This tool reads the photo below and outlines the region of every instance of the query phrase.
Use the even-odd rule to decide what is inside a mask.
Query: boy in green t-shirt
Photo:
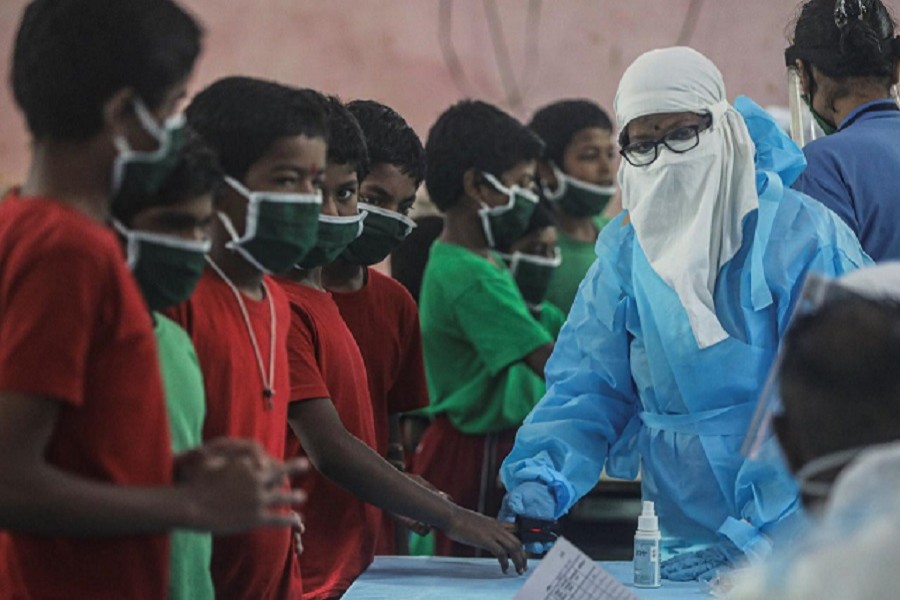
[[[545,201],[541,201],[534,212],[523,235],[508,247],[503,249],[502,258],[508,266],[533,317],[556,339],[566,319],[566,315],[555,305],[546,300],[550,282],[562,263],[558,242],[557,222],[552,209]]]
[[[615,207],[610,205],[615,192],[616,147],[613,138],[613,126],[606,112],[594,102],[587,100],[562,100],[539,109],[528,126],[547,144],[538,169],[545,197],[556,207],[559,224],[559,244],[562,261],[548,288],[547,299],[567,315],[579,286],[595,258],[594,247],[599,232],[610,220],[608,216]]]
[[[536,170],[542,147],[541,141],[518,121],[493,106],[479,101],[463,101],[446,110],[430,131],[426,147],[426,184],[432,200],[445,216],[445,228],[431,249],[420,294],[420,316],[431,405],[425,411],[434,419],[421,440],[412,470],[448,494],[461,506],[496,516],[500,499],[497,477],[499,464],[511,447],[517,428],[544,392],[543,367],[553,348],[553,337],[532,317],[513,278],[495,249],[506,248],[523,234],[537,204]],[[471,555],[468,550],[439,535],[434,550],[441,555]]]
[[[186,332],[178,325],[158,312],[187,298],[191,293],[203,270],[209,245],[207,231],[213,215],[213,196],[222,177],[215,155],[192,135],[178,157],[178,162],[158,193],[151,196],[125,199],[113,205],[114,226],[126,243],[127,258],[153,316],[157,347],[165,393],[173,452],[179,454],[202,445],[202,428],[205,415],[205,398],[202,375],[192,342]],[[176,530],[171,534],[169,598],[200,600],[214,598],[210,567],[212,545],[211,534]]]

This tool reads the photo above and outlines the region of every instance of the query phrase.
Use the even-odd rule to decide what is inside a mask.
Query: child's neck
[[[578,241],[589,242],[595,242],[598,232],[593,217],[575,217],[567,214],[563,211],[559,211],[558,216],[558,220],[560,228],[567,236]]]
[[[284,278],[304,286],[321,291],[326,291],[323,284],[322,267],[317,267],[310,269],[301,269],[293,268],[280,276]]]
[[[461,210],[455,207],[446,211],[443,231],[439,237],[440,241],[461,246],[475,253],[490,258],[490,250],[485,237],[478,214]]]
[[[339,258],[322,269],[322,282],[325,288],[331,291],[340,292],[355,292],[360,290],[366,285],[366,268],[360,265],[354,264]]]
[[[100,159],[94,159],[97,152],[92,143],[65,143],[44,141],[33,143],[32,158],[28,174],[20,192],[21,196],[35,196],[51,198],[69,204],[95,221],[106,222],[109,215],[111,165]]]
[[[230,238],[219,221],[214,221],[212,235],[213,243],[210,253],[210,257],[239,291],[253,300],[262,300],[263,296],[262,282],[264,274],[234,251],[226,248],[225,244]]]

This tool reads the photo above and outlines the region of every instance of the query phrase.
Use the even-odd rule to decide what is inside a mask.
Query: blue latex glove
[[[554,520],[556,515],[556,503],[552,491],[542,483],[532,481],[522,483],[504,496],[498,519],[507,522],[515,522],[516,515],[545,520]],[[526,551],[541,555],[546,552],[552,547],[552,543],[531,543],[525,545]]]
[[[719,570],[725,569],[733,566],[744,554],[729,541],[727,541],[701,550],[679,554],[661,563],[660,568],[661,578],[680,582],[698,580],[707,581],[713,578]]]

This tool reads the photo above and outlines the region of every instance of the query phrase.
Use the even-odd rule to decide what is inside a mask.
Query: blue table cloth
[[[397,557],[379,556],[369,568],[353,585],[344,596],[345,600],[511,600],[529,576],[503,575],[495,559],[479,559],[428,557]],[[662,587],[655,589],[635,589],[631,584],[633,574],[631,562],[604,562],[600,565],[619,581],[627,585],[639,598],[677,600],[684,599],[711,598],[706,586],[698,582],[678,583],[663,581]],[[530,574],[540,561],[533,560],[528,563]]]

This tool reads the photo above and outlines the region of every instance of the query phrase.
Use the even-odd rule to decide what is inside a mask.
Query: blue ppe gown
[[[546,368],[547,393],[524,422],[500,473],[509,492],[528,481],[544,484],[556,501],[554,515],[527,515],[540,518],[558,518],[596,485],[604,464],[612,477],[635,478],[641,465],[643,498],[655,502],[661,528],[670,548],[729,540],[746,553],[766,555],[771,537],[802,523],[796,486],[771,438],[756,460],[747,460],[739,452],[760,392],[808,271],[834,276],[872,263],[847,225],[823,205],[788,187],[805,167],[803,154],[762,109],[745,97],[735,101],[755,142],[759,207],[744,219],[742,248],[719,272],[714,295],[717,315],[730,337],[700,351],[676,293],[654,272],[636,240],[634,229],[621,215],[602,231],[596,246],[597,258],[583,282]]]
[[[812,141],[803,150],[808,162],[808,167],[793,184],[794,188],[820,201],[841,217],[857,235],[865,251],[876,261],[900,259],[900,200],[897,195],[900,184],[900,110],[893,100],[886,99],[863,104],[850,113],[843,121],[835,134]]]

